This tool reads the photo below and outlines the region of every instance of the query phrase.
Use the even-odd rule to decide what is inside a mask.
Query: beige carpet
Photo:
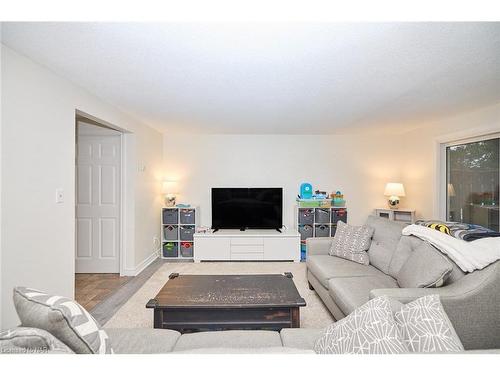
[[[153,309],[146,309],[145,306],[149,299],[154,297],[168,279],[169,274],[175,272],[182,274],[259,274],[293,272],[293,279],[300,294],[305,300],[307,305],[300,310],[301,320],[301,327],[308,328],[322,328],[334,321],[332,316],[314,291],[309,290],[306,279],[306,270],[305,263],[277,262],[208,262],[206,263],[165,263],[130,299],[126,304],[122,306],[114,316],[106,323],[105,328],[111,328],[152,327],[153,321]]]

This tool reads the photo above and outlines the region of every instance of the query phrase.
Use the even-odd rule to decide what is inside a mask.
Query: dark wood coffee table
[[[190,332],[214,330],[239,329],[255,329],[278,330],[285,328],[296,328],[300,326],[300,319],[299,308],[306,305],[305,301],[299,294],[293,281],[292,273],[260,275],[181,275],[174,273],[169,276],[169,280],[155,297],[148,302],[146,308],[154,308],[154,328],[172,329],[181,332]]]

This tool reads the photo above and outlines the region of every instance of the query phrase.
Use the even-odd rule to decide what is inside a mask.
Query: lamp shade
[[[405,196],[405,192],[404,187],[402,183],[395,183],[391,182],[386,184],[384,195],[387,196],[392,196],[403,197]]]
[[[177,181],[164,181],[162,187],[162,193],[165,194],[177,194],[178,192],[178,185]]]

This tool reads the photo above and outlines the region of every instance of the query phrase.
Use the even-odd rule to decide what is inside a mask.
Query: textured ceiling
[[[364,23],[342,24],[231,24],[73,23],[2,23],[3,43],[49,68],[150,125],[167,132],[230,133],[250,134],[267,133],[300,134],[325,134],[374,126],[405,127],[462,111],[500,102],[500,23]]]

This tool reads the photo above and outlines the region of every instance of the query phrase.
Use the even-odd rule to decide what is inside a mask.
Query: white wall
[[[17,285],[26,285],[62,295],[74,296],[74,274],[75,232],[74,228],[75,154],[75,111],[80,110],[131,132],[130,142],[135,160],[127,171],[135,177],[132,195],[135,199],[134,216],[136,227],[130,237],[133,243],[129,266],[133,269],[143,265],[143,261],[153,254],[152,238],[159,235],[160,186],[162,163],[162,141],[159,133],[135,120],[68,81],[2,45],[2,227],[2,301],[2,328],[17,324],[18,320],[11,301],[12,288]],[[55,204],[55,188],[63,188],[66,196],[63,204]],[[145,170],[141,172],[139,166],[145,166]]]
[[[293,226],[294,218],[293,209],[300,182],[310,181],[314,187],[329,191],[341,190],[346,196],[351,224],[361,224],[374,207],[386,207],[386,199],[383,195],[385,183],[392,181],[400,181],[404,183],[407,195],[402,201],[401,206],[417,209],[417,217],[439,218],[437,195],[437,146],[439,141],[447,141],[500,131],[500,104],[437,121],[424,124],[410,131],[399,133],[385,131],[323,136],[265,135],[164,135],[164,156],[165,178],[178,180],[180,184],[180,201],[200,205],[202,225],[210,225],[210,188],[220,186],[283,186],[285,196],[284,223]]]
[[[172,136],[165,134],[164,142],[165,178],[178,180],[180,193],[178,200],[199,205],[201,210],[201,224],[207,226],[211,224],[210,203],[210,187],[220,187],[271,186],[284,188],[284,223],[290,226],[294,224],[294,206],[300,183],[306,181],[312,183],[314,188],[330,191],[341,190],[345,195],[349,209],[350,223],[362,223],[374,207],[385,205],[384,188],[386,182],[399,179],[398,159],[393,157],[395,151],[391,139],[383,135],[300,136],[290,135],[218,135]]]

